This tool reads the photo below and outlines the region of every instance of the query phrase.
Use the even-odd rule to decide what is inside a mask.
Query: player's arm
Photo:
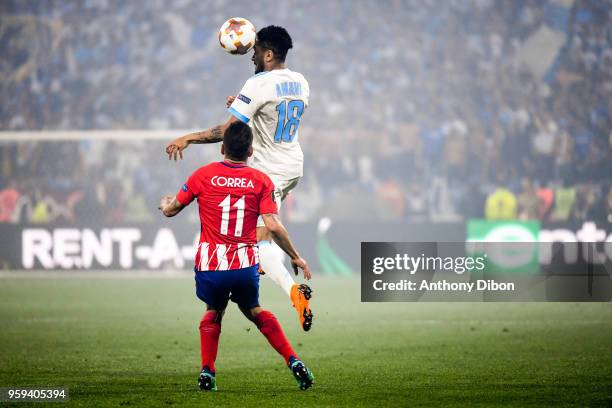
[[[222,141],[224,133],[231,123],[238,120],[234,115],[230,115],[230,116],[226,123],[201,131],[188,134],[177,138],[170,142],[166,147],[166,152],[168,155],[170,160],[174,159],[176,161],[178,157],[182,160],[183,156],[182,151],[187,148],[191,144],[197,144],[214,143]]]
[[[259,87],[258,82],[251,80],[247,80],[240,92],[236,97],[231,96],[226,98],[226,105],[231,115],[225,124],[219,125],[203,131],[191,133],[178,138],[169,143],[166,148],[166,152],[170,159],[182,158],[182,151],[191,144],[213,143],[222,141],[224,132],[230,124],[238,120],[248,123],[260,106],[261,105]]]
[[[159,208],[166,217],[172,217],[179,213],[185,206],[177,200],[176,196],[165,195],[161,198]]]
[[[304,278],[308,280],[312,277],[311,272],[307,263],[299,254],[293,244],[286,229],[280,220],[277,214],[271,213],[262,215],[265,225],[274,240],[285,253],[290,256],[292,265],[295,273],[297,276],[297,268],[303,269]]]

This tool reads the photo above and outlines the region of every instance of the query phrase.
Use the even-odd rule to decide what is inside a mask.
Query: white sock
[[[283,263],[283,258],[276,247],[269,241],[259,241],[259,259],[261,267],[267,276],[284,290],[289,297],[290,295],[292,286],[296,283]]]

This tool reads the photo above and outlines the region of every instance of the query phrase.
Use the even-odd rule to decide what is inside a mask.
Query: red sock
[[[204,313],[199,326],[201,349],[201,358],[202,368],[208,366],[211,372],[215,373],[215,362],[218,349],[218,345],[221,329],[221,323],[216,321],[217,317],[217,311],[208,311]]]
[[[283,356],[287,364],[289,363],[289,358],[293,356],[297,358],[297,356],[285,335],[277,319],[274,314],[268,311],[261,311],[255,318],[255,322],[258,328],[267,339],[270,344],[277,352]]]

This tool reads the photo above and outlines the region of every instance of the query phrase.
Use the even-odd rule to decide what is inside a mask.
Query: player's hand
[[[229,108],[235,99],[237,97],[233,96],[228,96],[226,99],[226,108]]]
[[[166,152],[169,156],[169,160],[177,160],[178,158],[183,159],[183,155],[182,151],[187,148],[188,142],[181,137],[176,139],[169,143],[166,147]]]
[[[298,268],[302,269],[304,276],[305,280],[310,280],[312,276],[311,272],[307,263],[303,258],[299,257],[298,258],[292,259],[291,262],[294,272],[297,276],[298,272]]]
[[[170,195],[166,195],[161,198],[160,203],[158,209],[163,211],[164,209],[170,205],[174,198],[174,196]]]

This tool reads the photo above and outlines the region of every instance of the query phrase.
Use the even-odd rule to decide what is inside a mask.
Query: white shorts
[[[291,190],[295,188],[299,181],[300,177],[297,177],[289,180],[279,179],[275,177],[270,177],[275,187],[274,193],[275,199],[279,213],[280,213],[281,204]],[[258,216],[257,227],[264,227],[265,225],[262,216]]]

